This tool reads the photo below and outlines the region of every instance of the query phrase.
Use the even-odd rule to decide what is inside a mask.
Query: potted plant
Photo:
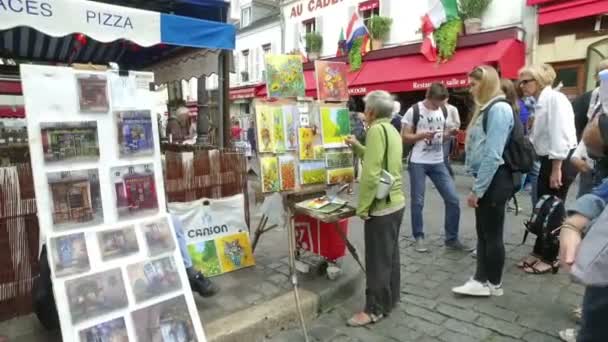
[[[480,32],[481,28],[481,19],[484,12],[485,12],[492,0],[459,0],[459,10],[464,21],[465,30],[466,34],[471,34]]]
[[[308,54],[308,58],[311,60],[315,60],[319,58],[323,42],[323,38],[320,33],[314,32],[310,32],[305,35],[306,46],[306,50]]]
[[[383,48],[383,43],[387,40],[390,33],[392,22],[392,18],[388,17],[380,16],[374,16],[370,18],[369,27],[372,40],[372,49],[375,50]]]

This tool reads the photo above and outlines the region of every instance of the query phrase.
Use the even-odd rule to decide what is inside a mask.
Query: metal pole
[[[230,54],[228,50],[222,50],[220,54],[219,73],[219,101],[218,105],[220,113],[220,121],[218,127],[218,139],[222,147],[226,147],[230,145],[231,141],[230,128],[229,96],[228,95],[229,92]]]

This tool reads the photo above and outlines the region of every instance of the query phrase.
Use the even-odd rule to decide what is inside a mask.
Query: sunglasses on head
[[[534,79],[521,79],[523,80],[519,80],[520,85],[525,85],[531,82],[533,82],[536,80]]]

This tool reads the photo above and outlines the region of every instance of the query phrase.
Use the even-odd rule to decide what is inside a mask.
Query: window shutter
[[[241,81],[241,77],[240,73],[242,69],[241,70],[240,58],[240,54],[239,52],[235,52],[233,56],[234,60],[235,69],[236,77],[235,79],[236,83],[240,83]]]

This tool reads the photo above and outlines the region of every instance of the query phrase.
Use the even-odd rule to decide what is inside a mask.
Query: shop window
[[[249,114],[250,112],[250,103],[248,102],[246,103],[241,103],[239,104],[240,108],[240,114]]]
[[[304,32],[307,33],[317,32],[316,31],[316,22],[315,18],[314,18],[307,20],[302,23],[304,28]]]
[[[241,27],[245,27],[248,26],[251,22],[251,7],[247,7],[242,9],[241,10]]]
[[[360,15],[363,19],[366,26],[369,30],[369,23],[370,19],[374,16],[379,16],[380,12],[379,0],[369,0],[360,3],[358,8]]]
[[[555,70],[557,76],[556,79],[556,85],[561,83],[562,85],[561,91],[571,99],[572,99],[582,94],[585,90],[585,60],[577,61],[558,63],[553,63],[552,65]]]

